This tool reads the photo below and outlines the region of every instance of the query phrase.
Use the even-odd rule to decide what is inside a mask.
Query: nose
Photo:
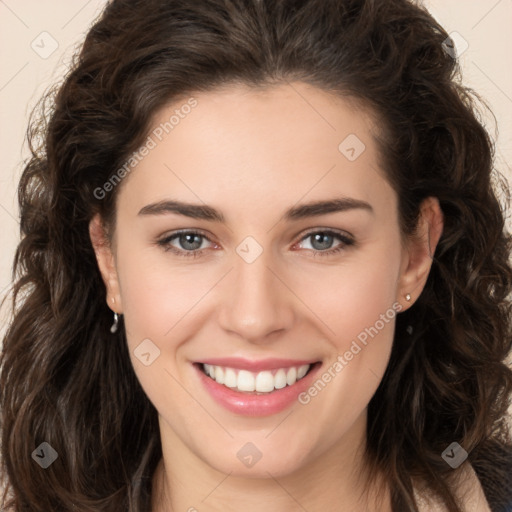
[[[272,342],[279,333],[283,334],[286,330],[290,329],[294,322],[293,293],[287,286],[285,277],[276,265],[271,262],[270,251],[264,251],[253,263],[247,263],[235,253],[234,268],[225,284],[218,318],[221,327],[227,332],[236,334],[240,337],[252,343],[262,344]]]

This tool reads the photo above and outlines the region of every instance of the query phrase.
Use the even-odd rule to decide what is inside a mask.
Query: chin
[[[203,461],[214,469],[224,474],[228,474],[232,477],[263,479],[267,479],[271,477],[283,477],[294,473],[302,469],[308,462],[309,457],[306,457],[306,449],[304,445],[287,445],[279,441],[278,445],[260,435],[261,442],[256,439],[251,443],[246,436],[241,440],[233,440],[222,449],[202,455],[198,454]]]

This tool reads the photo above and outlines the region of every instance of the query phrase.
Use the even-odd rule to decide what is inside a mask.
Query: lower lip
[[[320,367],[322,363],[315,363],[307,375],[294,384],[272,392],[259,395],[240,392],[218,383],[203,372],[202,368],[202,364],[195,363],[194,366],[205,388],[215,401],[228,410],[234,413],[246,416],[256,417],[273,415],[282,411],[288,407],[296,401],[299,394],[303,392],[309,387]]]

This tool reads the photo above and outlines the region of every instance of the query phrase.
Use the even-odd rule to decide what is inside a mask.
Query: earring
[[[405,296],[406,301],[410,301],[411,300],[411,296],[408,292]]]
[[[118,328],[118,326],[119,318],[117,313],[114,313],[114,321],[110,329],[110,332],[113,333],[117,332]]]

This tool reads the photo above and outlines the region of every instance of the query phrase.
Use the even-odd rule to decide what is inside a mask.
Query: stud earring
[[[406,301],[410,301],[411,300],[411,296],[408,292],[405,296]]]
[[[110,332],[113,333],[117,332],[118,328],[119,318],[117,313],[114,313],[114,321],[110,329]]]

